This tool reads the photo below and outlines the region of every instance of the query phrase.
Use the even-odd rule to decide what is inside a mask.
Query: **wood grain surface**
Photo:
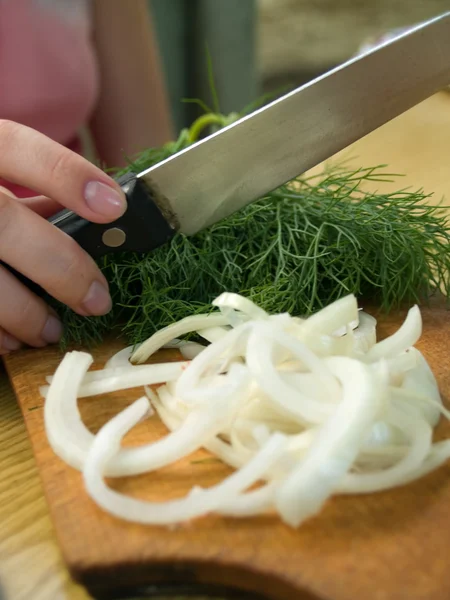
[[[90,596],[69,578],[57,544],[23,419],[5,375],[0,368],[0,462],[2,473],[0,480],[0,599],[7,600],[87,600]],[[429,202],[439,201],[443,197],[450,198],[450,95],[443,91],[369,135],[338,155],[337,159],[350,158],[354,166],[371,166],[382,163],[388,163],[390,171],[404,174],[401,184],[422,187],[435,195]],[[419,487],[417,492],[424,505],[423,539],[436,535],[434,529],[441,529],[443,538],[450,533],[441,520],[433,521],[436,515],[444,515],[447,509],[440,482],[443,475],[439,474],[430,478],[436,487],[439,498],[432,511]],[[371,572],[374,592],[380,600],[390,600],[378,586],[390,564],[396,573],[406,568],[404,563],[395,564],[390,544],[385,553],[378,545],[377,556],[382,555],[383,569]],[[429,579],[426,574],[431,556],[422,563],[417,573],[408,572],[408,578]],[[447,559],[440,542],[431,553],[439,561]],[[415,540],[409,550],[413,557],[421,556],[420,540]],[[392,529],[407,529],[412,525],[406,515]],[[324,560],[333,555],[331,540],[322,547]],[[429,576],[444,577],[443,568],[435,565]],[[382,527],[377,534],[371,534],[374,543],[388,535]],[[342,567],[344,572],[353,567],[343,560]],[[445,359],[436,358],[442,370],[445,366]],[[382,185],[398,189],[398,183]],[[396,597],[408,597],[407,590],[403,596],[399,590]],[[350,547],[355,543],[347,537],[346,542]],[[300,569],[302,559],[299,555],[297,564]],[[408,543],[408,538],[404,532],[402,539]],[[412,511],[407,504],[404,511]],[[313,554],[318,552],[315,544]]]
[[[0,565],[0,600],[88,600],[89,596],[81,587],[72,582],[67,572],[54,536],[54,532],[38,473],[22,415],[2,366],[0,365]]]
[[[62,553],[73,577],[99,597],[119,589],[142,591],[151,584],[169,582],[232,585],[240,590],[256,592],[274,600],[308,599],[317,600],[389,599],[434,600],[450,597],[450,579],[446,575],[450,541],[450,465],[416,483],[397,490],[373,495],[336,498],[329,502],[321,515],[298,530],[290,529],[271,516],[243,520],[208,516],[173,529],[130,525],[104,514],[85,494],[80,474],[60,461],[48,446],[43,426],[43,406],[37,390],[47,375],[53,372],[61,356],[56,349],[37,352],[30,350],[11,356],[6,363],[25,420]],[[149,475],[111,481],[114,488],[141,498],[160,501],[185,494],[195,483],[206,487],[216,482],[230,471],[218,462],[201,462],[208,454],[202,451],[170,467]],[[450,340],[450,313],[441,307],[423,310],[425,327],[420,346],[438,379],[444,399],[450,398],[449,344]],[[85,421],[94,432],[110,417],[138,396],[140,390],[128,391],[80,401],[80,410]],[[160,437],[166,430],[156,417],[141,424],[127,439],[131,445]],[[95,352],[99,366],[120,346],[110,342]],[[402,314],[381,322],[381,333],[391,332],[401,323]],[[450,435],[450,425],[441,422],[437,436]]]

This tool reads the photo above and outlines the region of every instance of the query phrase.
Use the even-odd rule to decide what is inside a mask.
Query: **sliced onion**
[[[205,346],[195,342],[184,340],[180,340],[176,338],[164,346],[164,348],[169,348],[178,349],[181,354],[185,360],[191,360],[196,357],[199,353],[203,351]]]
[[[376,492],[405,484],[433,470],[450,458],[450,442],[432,443],[432,430],[441,414],[450,419],[450,411],[443,406],[435,377],[422,354],[413,346],[421,333],[420,309],[413,307],[397,333],[376,344],[376,320],[358,310],[354,296],[343,298],[305,320],[285,314],[270,315],[240,295],[224,293],[213,303],[221,313],[191,316],[156,333],[132,354],[131,361],[141,362],[162,347],[177,347],[189,361],[137,366],[130,363],[131,347],[110,358],[103,370],[89,371],[93,358],[87,353],[69,352],[41,390],[45,397],[44,422],[51,447],[64,461],[82,471],[89,495],[103,508],[115,516],[140,523],[173,524],[213,512],[229,516],[244,517],[269,512],[277,514],[288,524],[295,527],[316,514],[333,494]],[[185,498],[163,503],[149,503],[127,497],[108,488],[102,478],[148,473],[173,463],[202,448],[237,470],[221,483],[206,490],[196,486]],[[147,394],[114,417],[94,436],[83,423],[77,405],[77,399],[142,386]],[[159,440],[136,447],[121,447],[121,438],[143,418],[149,418],[155,410],[170,432]],[[210,343],[206,346],[179,338],[193,331]],[[248,491],[256,482],[265,482],[261,487]]]
[[[245,317],[258,320],[260,319],[265,320],[269,317],[268,313],[259,307],[254,303],[248,299],[234,293],[224,292],[212,302],[212,305],[218,307],[227,318],[231,326],[240,325]],[[239,312],[240,316],[236,319],[236,312]]]
[[[107,368],[86,373],[79,391],[78,397],[86,397],[100,394],[104,394],[123,389],[127,389],[144,385],[152,385],[160,383],[172,381],[178,377],[183,370],[185,370],[189,363],[185,361],[178,361],[180,362],[160,363],[148,365],[130,365],[125,367]],[[50,376],[45,379],[51,384],[54,376]]]
[[[47,394],[44,406],[44,420],[47,437],[50,445],[57,455],[74,468],[82,468],[86,455],[85,449],[92,443],[94,437],[83,424],[77,406],[77,394],[87,370],[93,361],[92,356],[86,353],[78,352],[71,352],[66,354],[55,373]]]
[[[203,329],[197,331],[197,334],[203,338],[207,341],[211,343],[215,342],[222,338],[230,331],[230,327],[211,327]]]
[[[131,345],[121,350],[112,356],[104,365],[104,369],[122,367],[131,367],[130,359],[133,353],[139,346]]]
[[[215,326],[223,326],[227,324],[226,318],[220,314],[212,314],[208,315],[197,315],[185,318],[178,322],[168,326],[158,331],[146,341],[135,351],[131,357],[131,362],[136,363],[143,363],[152,355],[166,344],[170,342],[175,338],[179,338],[184,335],[202,329]]]
[[[231,502],[223,504],[218,512],[224,515],[238,517],[247,517],[267,513],[273,506],[276,487],[276,482],[271,482],[256,490],[245,493],[238,496]]]
[[[417,357],[418,363],[416,367],[406,371],[401,385],[401,389],[409,394],[412,401],[416,401],[426,420],[433,426],[437,425],[441,412],[450,416],[450,413],[444,409],[436,380],[423,356],[418,350],[414,349]],[[421,396],[422,401],[418,400]]]
[[[400,411],[391,406],[390,411],[389,422],[402,431],[404,435],[410,439],[410,445],[408,451],[399,462],[388,468],[378,472],[353,474],[347,474],[339,486],[339,491],[347,493],[363,493],[379,491],[392,488],[398,481],[403,479],[419,468],[430,453],[432,438],[432,430],[429,424],[418,416]]]
[[[400,479],[396,481],[396,486],[405,485],[427,475],[439,467],[443,465],[446,461],[450,459],[450,440],[443,440],[445,441],[438,442],[433,445],[429,454],[420,467],[415,470],[410,472]]]
[[[227,360],[232,352],[236,355],[245,355],[246,338],[248,333],[248,325],[245,323],[232,330],[226,338],[223,338],[214,344],[209,345],[205,350],[192,361],[189,369],[185,369],[178,379],[176,389],[176,395],[186,401],[194,402],[199,400],[203,393],[210,394],[210,386],[202,390],[200,383],[201,378],[207,371],[211,364],[215,365],[214,374],[220,373],[227,364]]]
[[[367,353],[376,343],[376,327],[377,321],[373,316],[361,311],[359,314],[359,318],[358,327],[353,330],[353,334],[355,343],[355,350],[358,352]]]
[[[318,312],[314,314],[302,323],[301,328],[301,338],[305,340],[310,336],[325,335],[331,336],[342,327],[347,327],[349,323],[358,322],[358,308],[356,298],[352,295],[348,295],[332,303]]]
[[[327,366],[340,380],[343,387],[342,401],[317,435],[304,459],[282,483],[276,494],[276,507],[285,522],[296,527],[302,522],[318,513],[341,479],[349,470],[358,453],[361,444],[367,435],[372,423],[379,415],[383,397],[386,392],[387,383],[376,379],[372,370],[361,363],[351,359],[340,357],[331,357],[326,360]]]
[[[201,490],[182,499],[165,502],[146,502],[125,496],[107,487],[103,479],[108,464],[119,451],[122,437],[143,417],[148,409],[148,399],[141,398],[106,424],[97,435],[91,449],[83,471],[83,475],[87,491],[97,504],[116,517],[140,523],[166,525],[179,523],[219,509],[224,500],[239,495],[263,476],[268,467],[277,460],[282,452],[285,439],[279,434],[274,436],[258,454],[246,465],[227,478],[222,483],[207,490]]]
[[[98,377],[82,384],[78,393],[79,398],[87,397],[148,385],[152,385],[176,380],[187,367],[190,362],[179,362],[161,363],[157,364],[134,366],[118,373],[108,373],[102,378]]]
[[[332,412],[334,405],[327,402],[320,402],[301,393],[298,388],[291,387],[287,381],[280,376],[272,363],[271,356],[274,344],[267,341],[271,339],[287,348],[324,383],[324,387],[328,391],[329,397],[336,399],[340,393],[339,387],[328,368],[310,351],[306,345],[270,328],[265,324],[259,324],[250,335],[248,343],[247,360],[250,372],[260,386],[270,398],[292,416],[298,418],[305,423],[316,423],[321,422]]]
[[[389,358],[399,354],[405,351],[416,343],[420,337],[422,332],[422,321],[420,311],[417,306],[413,306],[408,312],[406,319],[398,331],[394,334],[378,343],[369,350],[367,354],[368,360],[375,361],[384,358]]]

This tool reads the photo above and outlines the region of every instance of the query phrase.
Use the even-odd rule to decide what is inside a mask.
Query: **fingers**
[[[54,215],[64,208],[57,202],[51,199],[44,196],[37,196],[29,198],[22,199],[18,199],[19,202],[30,209],[37,214],[46,219]]]
[[[36,282],[51,295],[82,315],[99,315],[107,313],[112,307],[106,280],[90,256],[71,238],[31,211],[22,204],[6,195],[0,193],[0,259],[30,279]],[[3,270],[2,275],[4,286],[0,285],[0,305],[4,303],[5,290],[14,289],[17,294],[21,294],[22,301],[33,304],[33,310],[37,310],[36,299],[26,290],[21,291],[16,287],[20,284],[14,279],[15,285],[10,280],[11,275]],[[17,334],[8,326],[7,330],[15,335]],[[0,319],[0,327],[5,326],[5,322]],[[39,324],[43,326],[42,315]],[[32,318],[38,318],[33,313]]]
[[[37,131],[10,121],[0,120],[0,176],[11,182],[20,184],[54,200],[61,205],[67,207],[89,221],[100,223],[110,222],[120,217],[126,211],[126,199],[118,184],[101,170],[82,157],[60,145]]]
[[[35,347],[42,347],[50,343],[58,342],[62,332],[61,324],[46,305],[44,301],[36,297],[28,290],[10,273],[0,266],[0,288],[1,292],[0,309],[0,352],[5,353],[18,349],[20,345],[19,340]]]
[[[29,208],[34,212],[45,218],[52,216],[63,209],[63,208],[60,204],[53,200],[44,196],[38,196],[27,198],[17,198],[17,196],[7,188],[0,186],[0,192],[10,196]]]
[[[17,196],[11,191],[9,189],[2,186],[0,186],[0,192],[10,196],[13,198],[17,198]]]
[[[83,316],[101,315],[110,311],[111,303],[107,282],[94,262],[74,240],[45,220],[65,206],[88,220],[99,223],[107,223],[120,217],[126,211],[126,199],[120,187],[104,173],[86,160],[32,129],[8,121],[0,120],[0,177],[34,190],[43,195],[20,200],[3,187],[0,191],[0,259],[39,285],[55,298]],[[21,343],[39,347],[59,341],[63,327],[51,309],[20,282],[6,269],[0,266],[0,355],[17,349]]]
[[[0,356],[5,355],[13,351],[17,350],[21,347],[21,343],[15,338],[9,334],[4,330],[0,328]]]

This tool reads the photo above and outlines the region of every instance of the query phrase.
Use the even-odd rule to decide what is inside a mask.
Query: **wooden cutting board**
[[[292,530],[271,516],[243,520],[215,517],[207,517],[173,529],[130,525],[104,514],[85,494],[80,474],[60,461],[48,446],[43,425],[43,403],[37,389],[54,370],[62,356],[57,349],[23,351],[6,359],[6,365],[26,423],[59,543],[71,575],[97,597],[117,597],[126,592],[149,593],[155,584],[212,584],[237,590],[237,598],[244,598],[244,592],[253,592],[272,600],[439,600],[450,598],[450,578],[448,574],[450,551],[450,464],[420,481],[397,490],[365,496],[333,498],[319,516],[297,530]],[[207,453],[202,451],[173,466],[145,476],[110,481],[114,488],[145,499],[162,501],[186,493],[193,484],[211,485],[230,472],[228,468],[207,458]],[[423,310],[424,332],[418,347],[423,351],[437,377],[444,400],[449,406],[450,396],[450,313],[441,307]],[[129,391],[80,401],[80,409],[87,425],[95,432],[109,418],[138,397],[140,390]],[[126,441],[134,444],[158,438],[167,430],[155,418],[139,425]],[[404,317],[403,313],[379,321],[379,331],[382,337],[396,329]],[[98,367],[124,344],[110,342],[95,351]],[[450,424],[442,421],[437,430],[436,438],[450,437]],[[172,350],[158,357],[165,360],[178,358]]]

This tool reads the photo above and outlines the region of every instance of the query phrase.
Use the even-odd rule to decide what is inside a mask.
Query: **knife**
[[[110,224],[95,224],[87,221],[69,210],[64,210],[48,220],[69,235],[96,260],[107,253],[128,250],[147,253],[166,243],[178,232],[191,235],[219,221],[315,166],[438,91],[450,83],[450,12],[440,16],[412,28],[394,39],[347,62],[171,157],[137,174],[128,174],[118,180],[127,198],[127,210],[121,218]]]

